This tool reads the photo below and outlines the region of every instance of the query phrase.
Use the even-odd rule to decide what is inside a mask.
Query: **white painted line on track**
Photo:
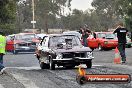
[[[0,88],[5,88],[1,85],[0,83]]]
[[[12,74],[14,78],[25,86],[25,88],[40,88],[38,87],[37,87],[35,83],[30,80],[31,79],[26,78],[19,74],[20,75],[16,74]]]

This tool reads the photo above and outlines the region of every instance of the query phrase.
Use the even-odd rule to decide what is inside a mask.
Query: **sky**
[[[71,5],[71,9],[76,9],[74,8],[85,11],[86,10],[89,8],[92,8],[91,3],[93,0],[72,0]]]

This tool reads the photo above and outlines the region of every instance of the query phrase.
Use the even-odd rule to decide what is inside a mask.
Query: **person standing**
[[[83,29],[82,32],[82,34],[83,46],[88,47],[88,41],[87,43],[88,34],[87,34],[85,29]]]
[[[118,49],[120,53],[122,62],[123,63],[121,64],[126,63],[126,56],[125,51],[126,39],[126,35],[128,31],[124,26],[123,28],[123,24],[121,21],[118,25],[118,27],[116,29],[113,33],[117,33],[118,43]]]
[[[3,57],[5,53],[6,40],[6,39],[3,32],[0,31],[0,74],[4,74],[3,73],[5,69],[5,68],[3,64]]]

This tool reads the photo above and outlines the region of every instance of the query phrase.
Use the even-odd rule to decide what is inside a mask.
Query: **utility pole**
[[[32,13],[33,17],[31,22],[33,25],[33,29],[35,29],[35,22],[36,24],[35,18],[34,5],[34,0],[32,0]]]

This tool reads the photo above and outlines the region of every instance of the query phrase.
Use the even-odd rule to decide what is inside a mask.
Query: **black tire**
[[[103,48],[99,43],[98,48],[100,52],[101,50],[102,52]]]
[[[90,61],[86,62],[86,64],[87,68],[91,68],[92,66],[92,61]]]
[[[49,62],[50,70],[55,70],[55,64],[53,60],[51,58],[50,60],[50,64]]]
[[[43,63],[45,62],[40,62],[40,68],[43,69],[49,69],[49,64]]]

